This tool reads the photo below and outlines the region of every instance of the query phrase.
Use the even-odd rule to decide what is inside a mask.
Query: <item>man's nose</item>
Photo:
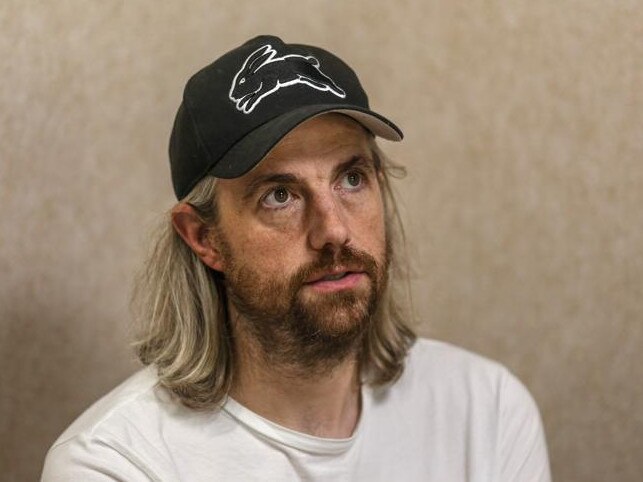
[[[350,239],[350,232],[348,224],[346,211],[340,200],[336,199],[332,194],[325,196],[319,196],[312,199],[309,205],[309,242],[312,248],[316,250],[320,250],[330,248],[336,249],[348,243]]]

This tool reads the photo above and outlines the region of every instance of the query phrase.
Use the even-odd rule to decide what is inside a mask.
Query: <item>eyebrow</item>
[[[244,190],[243,200],[246,201],[252,197],[263,185],[270,184],[275,184],[290,185],[304,182],[298,175],[290,173],[270,173],[272,174],[261,175],[252,180]],[[335,177],[340,173],[347,171],[358,166],[371,171],[375,170],[374,161],[362,155],[355,155],[348,160],[336,166],[333,170],[332,176]]]
[[[374,160],[369,157],[362,155],[356,155],[347,161],[338,165],[334,170],[333,175],[335,176],[342,172],[347,171],[355,167],[359,167],[370,170],[375,170],[375,164]]]
[[[246,201],[252,197],[261,186],[268,184],[294,184],[300,181],[299,177],[290,173],[275,173],[259,176],[251,181],[245,189],[243,196],[243,200]]]

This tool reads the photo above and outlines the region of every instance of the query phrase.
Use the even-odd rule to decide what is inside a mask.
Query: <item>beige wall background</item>
[[[643,481],[643,59],[643,4],[636,1],[368,0],[228,1],[48,1],[3,0],[0,9],[0,479],[10,481],[37,480],[46,449],[75,416],[138,366],[129,347],[128,299],[132,276],[141,259],[150,226],[172,203],[166,152],[169,131],[186,77],[215,57],[259,33],[272,32],[291,42],[319,44],[338,53],[359,71],[375,108],[397,121],[407,134],[404,144],[384,146],[411,174],[398,185],[413,256],[415,305],[421,333],[456,343],[505,363],[524,380],[540,406],[546,428],[554,477],[558,481]]]

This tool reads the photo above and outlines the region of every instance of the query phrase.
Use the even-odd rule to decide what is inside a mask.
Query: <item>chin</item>
[[[358,296],[353,292],[337,293],[326,296],[324,300],[313,302],[303,303],[300,307],[301,323],[307,324],[312,334],[326,336],[330,338],[352,337],[361,334],[368,325],[370,320],[371,314],[369,299],[369,295]]]

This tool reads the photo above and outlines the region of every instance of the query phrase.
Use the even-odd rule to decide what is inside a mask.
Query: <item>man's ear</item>
[[[171,218],[173,226],[176,231],[185,242],[202,261],[206,265],[215,270],[223,272],[224,264],[224,260],[211,232],[211,227],[207,225],[198,215],[194,207],[187,203],[179,203],[171,210]]]

